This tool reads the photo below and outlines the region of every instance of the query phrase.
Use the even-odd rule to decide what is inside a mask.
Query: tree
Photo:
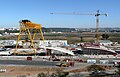
[[[102,34],[102,39],[106,40],[110,37],[109,36],[108,34]]]
[[[80,39],[81,37],[81,42],[83,42],[83,37],[81,35]]]

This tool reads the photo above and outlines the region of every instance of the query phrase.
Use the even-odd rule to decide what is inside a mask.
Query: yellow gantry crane
[[[99,27],[99,16],[102,15],[108,16],[108,14],[104,13],[99,13],[99,10],[97,10],[97,13],[93,14],[95,13],[91,14],[86,14],[82,13],[84,14],[80,13],[75,13],[77,12],[69,13],[61,13],[63,12],[59,13],[61,12],[57,13],[59,12],[51,13],[49,14],[58,14],[71,15],[92,15],[96,17],[96,41],[98,44],[99,40],[99,29],[98,31]]]
[[[36,49],[34,44],[34,40],[37,34],[39,33],[43,41],[44,39],[44,37],[42,32],[42,28],[41,24],[37,24],[33,23],[29,20],[22,20],[18,23],[20,24],[20,29],[17,42],[16,45],[16,47],[14,51],[14,55],[19,54],[27,54],[25,53],[16,51],[19,49],[20,49],[19,42],[23,41],[24,39],[24,43],[27,39],[27,43],[29,40],[30,45],[29,48],[32,49],[34,49],[32,50],[34,51],[29,53],[28,51],[28,54],[33,54],[34,53],[36,56]],[[26,36],[28,37],[23,39],[22,36]],[[24,49],[23,48],[23,50],[24,50]]]

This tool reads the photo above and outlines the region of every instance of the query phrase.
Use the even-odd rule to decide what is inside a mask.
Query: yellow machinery
[[[16,47],[14,51],[14,55],[19,54],[26,54],[26,53],[16,51],[19,49],[20,49],[19,42],[23,41],[23,39],[25,43],[26,41],[30,43],[30,44],[29,48],[34,50],[32,51],[34,52],[29,52],[31,53],[28,52],[27,54],[33,54],[34,53],[36,56],[36,49],[34,44],[34,40],[37,34],[39,33],[43,41],[44,39],[44,37],[42,31],[42,26],[39,24],[32,23],[31,21],[27,20],[22,20],[18,23],[20,24],[20,29],[17,42],[16,45]],[[27,40],[26,38],[22,39],[23,34],[25,36],[27,36]],[[24,50],[24,49],[23,48],[23,50]]]

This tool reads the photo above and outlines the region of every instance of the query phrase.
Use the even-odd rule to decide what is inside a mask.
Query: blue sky
[[[49,13],[54,12],[64,12],[62,13],[70,12],[68,13],[76,12],[88,14],[95,13],[98,9],[102,12],[100,13],[108,13],[108,17],[102,16],[98,17],[100,18],[100,22],[99,27],[120,27],[120,7],[119,9],[120,4],[120,0],[0,0],[0,27],[19,27],[19,21],[23,19],[28,19],[35,23],[42,24],[43,27],[56,27],[77,28],[95,28],[95,16],[83,15],[70,15],[54,14],[52,15]]]

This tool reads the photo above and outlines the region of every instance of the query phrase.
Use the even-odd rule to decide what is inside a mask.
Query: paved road
[[[0,60],[0,65],[29,65],[42,66],[57,66],[55,65],[59,62],[55,62],[45,61],[38,61],[24,60]]]

